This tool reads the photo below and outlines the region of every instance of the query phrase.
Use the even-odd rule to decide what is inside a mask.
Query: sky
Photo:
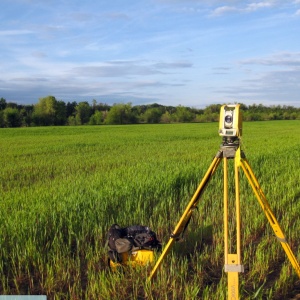
[[[0,0],[0,96],[11,102],[22,104],[36,104],[40,98],[52,95],[58,100],[79,102],[84,101],[112,104],[117,103],[131,103],[137,105],[156,103],[175,106],[179,105],[200,108],[213,104],[233,103],[273,105],[291,105],[300,108],[300,0],[253,0],[249,1],[231,0],[224,1],[212,0],[63,0]]]

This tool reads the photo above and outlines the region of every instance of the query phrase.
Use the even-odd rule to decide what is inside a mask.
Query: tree
[[[180,105],[176,108],[176,111],[174,115],[175,119],[175,121],[180,122],[188,122],[192,121],[195,117],[195,115],[189,111],[187,107],[184,107]]]
[[[0,110],[0,125],[1,129],[3,127],[5,127],[4,120],[4,115],[3,110]]]
[[[37,125],[43,125],[47,126],[52,125],[63,125],[65,124],[67,119],[66,110],[66,105],[64,101],[59,101],[53,96],[46,96],[48,97],[40,98],[38,103],[34,106],[34,110],[32,118],[33,118],[33,122]]]
[[[76,112],[76,110],[77,102],[75,101],[71,102],[67,102],[66,107],[66,117],[69,118],[71,116],[75,116]]]
[[[100,111],[109,111],[111,107],[112,106],[107,105],[109,104],[103,103],[99,103],[98,105],[97,103],[96,109]]]
[[[103,113],[100,111],[96,111],[90,118],[89,124],[92,125],[98,125],[103,124]]]
[[[46,96],[48,97],[40,98],[38,103],[35,105],[34,110],[33,118],[36,125],[44,125],[48,126],[50,125],[54,125],[55,119],[56,109],[56,104],[57,100],[52,96]]]
[[[75,116],[69,116],[67,120],[67,125],[71,126],[80,125],[80,124],[75,123],[77,122]]]
[[[166,111],[161,117],[161,123],[171,123],[172,117],[168,111]]]
[[[76,120],[77,124],[87,124],[91,115],[92,111],[92,109],[88,103],[89,102],[80,102],[76,107]]]
[[[16,108],[6,107],[3,112],[3,116],[4,126],[7,127],[20,127],[21,125],[21,120],[19,110]]]
[[[67,111],[65,102],[61,100],[57,101],[56,100],[55,107],[55,120],[54,124],[57,125],[65,125],[67,118]]]
[[[145,122],[148,123],[159,123],[162,115],[163,115],[163,113],[160,108],[155,107],[153,108],[148,108],[145,112],[143,116]]]
[[[92,101],[92,114],[94,114],[96,110],[97,105],[97,101],[98,100],[94,99]]]
[[[0,110],[4,110],[6,108],[7,104],[6,100],[5,99],[1,97],[0,102]]]
[[[25,105],[19,110],[20,116],[22,123],[21,127],[22,126],[31,126],[32,122],[32,116],[34,108],[34,106],[32,105]]]
[[[220,112],[221,104],[215,104],[207,106],[204,110],[204,114],[212,114],[216,113],[219,114]]]
[[[106,119],[106,124],[127,124],[136,123],[136,117],[132,112],[132,108],[131,103],[126,103],[128,104],[114,104],[108,113]]]

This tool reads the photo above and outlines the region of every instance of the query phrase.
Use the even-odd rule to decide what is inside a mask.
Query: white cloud
[[[255,11],[262,8],[272,7],[275,4],[272,2],[258,2],[256,3],[252,3],[248,4],[246,8],[245,7],[245,11]]]
[[[239,9],[235,7],[229,6],[222,6],[217,8],[212,12],[211,16],[212,15],[215,16],[219,16],[224,14],[232,12],[236,12],[240,10]]]
[[[242,2],[239,6],[238,4],[234,6],[222,6],[215,8],[211,14],[213,16],[218,16],[229,13],[233,12],[237,12],[244,13],[254,12],[261,9],[268,8],[269,8],[275,5],[275,2],[273,1],[263,1],[259,2],[254,2],[244,5],[244,2]]]

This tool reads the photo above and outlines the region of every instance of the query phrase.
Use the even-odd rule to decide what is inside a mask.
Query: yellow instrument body
[[[121,263],[110,261],[110,266],[112,270],[116,270],[117,268],[122,266],[127,265],[134,267],[139,266],[144,266],[153,262],[154,260],[154,252],[155,251],[142,249],[143,250],[132,251],[130,254],[129,252],[121,253],[122,262]]]

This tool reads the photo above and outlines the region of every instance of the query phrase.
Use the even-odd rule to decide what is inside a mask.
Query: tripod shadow
[[[209,245],[208,246],[212,245],[213,241],[213,228],[212,224],[204,227],[190,228],[188,228],[183,238],[176,242],[174,246],[174,253],[179,256],[183,257],[184,256],[190,257],[192,255],[196,252],[201,253],[205,245]]]

